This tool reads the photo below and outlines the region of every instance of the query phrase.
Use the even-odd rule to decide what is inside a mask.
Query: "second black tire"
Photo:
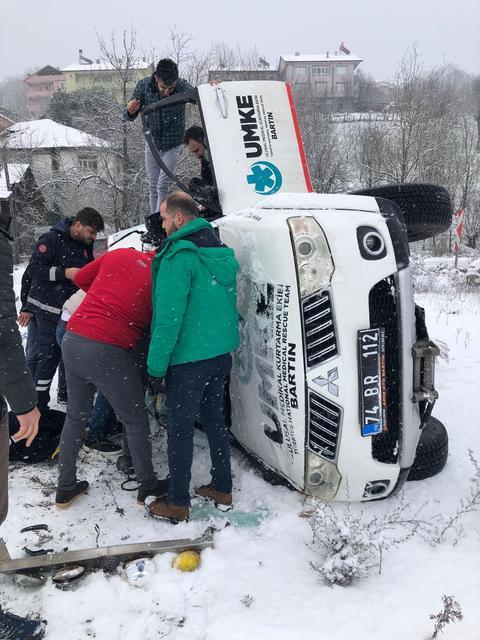
[[[428,421],[422,432],[417,448],[415,460],[410,470],[407,481],[420,480],[431,477],[439,473],[445,465],[448,457],[448,434],[446,429],[442,422],[436,418],[432,416]]]
[[[413,242],[428,239],[449,229],[452,219],[452,206],[449,194],[445,188],[435,185],[420,183],[405,183],[401,184],[387,185],[352,192],[359,195],[366,195],[383,198],[393,201],[401,210],[404,215],[409,242]]]

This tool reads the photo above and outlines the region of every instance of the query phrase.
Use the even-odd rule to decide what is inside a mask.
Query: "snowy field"
[[[157,570],[145,588],[135,588],[118,573],[109,577],[100,572],[89,574],[74,591],[60,591],[49,581],[39,589],[27,589],[0,577],[1,603],[19,615],[38,613],[48,621],[46,640],[126,639],[219,640],[425,640],[432,637],[433,621],[428,617],[441,611],[443,594],[453,596],[461,606],[464,620],[448,625],[439,637],[449,640],[480,640],[480,512],[465,515],[462,536],[449,529],[442,543],[434,546],[418,536],[383,554],[382,569],[347,587],[325,585],[308,563],[320,560],[312,546],[312,534],[308,519],[300,516],[306,507],[303,496],[286,488],[268,485],[239,452],[233,451],[235,517],[242,526],[223,527],[227,514],[218,514],[214,520],[202,519],[202,511],[195,507],[195,520],[174,526],[153,521],[136,502],[136,494],[120,490],[123,478],[112,460],[95,453],[81,453],[78,476],[91,482],[90,492],[63,512],[53,507],[57,471],[54,465],[16,466],[10,473],[10,513],[1,531],[12,557],[23,557],[22,547],[39,545],[57,550],[95,547],[98,524],[100,545],[200,536],[209,523],[216,525],[215,547],[202,552],[200,569],[192,573],[181,573],[171,567],[172,553],[155,557]],[[455,514],[470,492],[475,471],[468,455],[469,448],[480,462],[479,422],[480,408],[480,289],[456,290],[450,261],[434,259],[418,262],[418,302],[425,306],[431,337],[443,343],[449,357],[437,363],[437,383],[440,395],[434,414],[449,428],[451,453],[443,473],[426,481],[406,483],[404,498],[413,511],[423,505],[420,516],[431,523]],[[194,453],[193,482],[199,484],[208,480],[209,459],[204,436],[197,432]],[[400,505],[400,496],[379,502],[351,506],[353,513],[363,512],[364,521],[390,512]],[[155,438],[155,463],[160,477],[167,473],[164,436]],[[47,522],[51,531],[51,539],[19,531],[23,526]],[[335,505],[334,510],[340,514],[343,505]]]

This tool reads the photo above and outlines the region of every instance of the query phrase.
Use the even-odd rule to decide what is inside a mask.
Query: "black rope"
[[[136,491],[140,488],[138,484],[135,476],[127,476],[127,479],[122,482],[120,486],[122,490],[127,491],[129,492]],[[127,487],[128,483],[130,483],[134,481],[136,486],[132,487]]]

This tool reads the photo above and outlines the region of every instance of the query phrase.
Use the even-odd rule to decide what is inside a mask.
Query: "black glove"
[[[145,224],[147,229],[147,233],[145,234],[143,239],[144,243],[151,244],[158,246],[161,244],[166,237],[166,233],[162,226],[162,220],[159,212],[157,212],[147,216],[145,219]]]
[[[152,396],[155,396],[166,392],[165,382],[163,377],[158,377],[148,376],[148,384],[147,386],[148,390]]]
[[[190,181],[188,186],[196,200],[197,198],[201,205],[208,206],[214,205],[218,206],[218,190],[213,186],[208,184],[200,178],[194,176]]]

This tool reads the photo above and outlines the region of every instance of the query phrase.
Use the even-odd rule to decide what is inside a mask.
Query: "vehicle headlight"
[[[330,501],[334,499],[336,495],[342,479],[336,465],[332,462],[328,461],[307,450],[307,460],[305,484],[305,492],[308,494],[326,501]]]
[[[291,234],[299,283],[300,295],[303,299],[316,292],[326,288],[329,284],[334,270],[334,266],[327,241],[324,232],[316,220],[312,217],[301,216],[287,219]]]

